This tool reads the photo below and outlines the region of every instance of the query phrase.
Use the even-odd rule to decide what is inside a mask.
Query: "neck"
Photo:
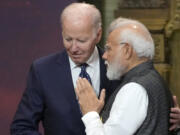
[[[128,67],[127,68],[127,72],[138,65],[145,62],[149,60],[148,58],[139,58],[136,60],[129,61]]]

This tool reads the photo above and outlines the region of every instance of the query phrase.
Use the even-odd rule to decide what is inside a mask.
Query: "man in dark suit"
[[[83,124],[81,120],[82,115],[76,97],[74,89],[76,85],[76,81],[80,74],[80,73],[85,71],[85,75],[89,77],[91,81],[92,85],[95,90],[97,96],[99,96],[99,93],[102,88],[108,88],[109,82],[105,75],[106,71],[105,67],[104,62],[101,57],[102,53],[100,49],[95,45],[100,41],[102,32],[101,23],[101,16],[99,10],[92,5],[83,3],[73,3],[64,9],[61,15],[61,21],[63,40],[64,45],[65,49],[60,53],[50,55],[39,59],[32,63],[27,82],[27,86],[24,93],[19,105],[13,121],[11,127],[11,135],[41,135],[38,131],[38,125],[41,120],[43,124],[45,135],[85,135],[85,129]],[[81,65],[87,65],[84,67]]]

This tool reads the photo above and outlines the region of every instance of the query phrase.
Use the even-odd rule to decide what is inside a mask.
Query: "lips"
[[[73,59],[74,58],[75,59],[80,58],[81,55],[71,55]]]
[[[106,60],[105,63],[106,67],[110,66],[109,65],[109,64]]]

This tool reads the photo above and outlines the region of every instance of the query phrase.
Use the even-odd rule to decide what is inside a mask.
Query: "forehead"
[[[109,34],[107,38],[107,45],[110,46],[118,44],[118,43],[120,40],[120,32],[118,31],[113,31],[110,33]]]
[[[61,20],[62,18],[61,22],[62,20],[62,25],[65,25],[66,23],[81,25],[85,23],[87,24],[91,24],[92,25],[94,21],[92,12],[89,9],[88,11],[88,7],[84,6],[86,7],[77,6],[77,8],[71,7],[73,8],[68,8],[63,14]]]
[[[68,26],[66,25],[71,26],[79,27],[88,26],[92,26],[93,22],[92,24],[92,20],[91,17],[85,16],[79,16],[75,15],[71,17],[70,16],[66,17],[65,16],[62,22],[62,26]]]
[[[89,17],[78,18],[78,16],[76,17],[68,17],[64,18],[62,25],[62,27],[63,31],[67,30],[74,31],[80,31],[78,30],[83,31],[92,31],[94,28],[92,21]]]
[[[82,22],[83,21],[79,22],[75,22],[71,23],[70,21],[65,21],[65,22],[62,28],[63,34],[75,37],[78,36],[76,37],[80,36],[84,36],[82,37],[89,35],[87,36],[92,36],[94,32],[93,27],[90,23]]]

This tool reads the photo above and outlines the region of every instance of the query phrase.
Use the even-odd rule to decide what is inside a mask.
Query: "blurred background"
[[[26,79],[28,71],[32,61],[42,56],[48,55],[48,54],[60,51],[62,47],[61,28],[59,22],[60,14],[63,8],[76,0],[0,0],[0,129],[1,135],[9,135],[9,127],[16,109],[26,85]]]
[[[2,135],[9,135],[9,127],[18,104],[25,88],[27,74],[32,61],[42,56],[59,51],[63,48],[61,34],[61,28],[59,22],[60,14],[64,7],[73,2],[82,2],[83,0],[0,0],[0,131]],[[145,24],[149,29],[154,39],[156,46],[155,66],[167,82],[173,94],[177,95],[180,102],[180,24],[180,1],[178,0],[125,0],[84,0],[88,3],[95,4],[97,8],[101,11],[103,20],[103,31],[104,33],[101,41],[99,45],[101,46],[105,43],[106,31],[107,27],[112,20],[120,16],[134,18],[139,20]]]

